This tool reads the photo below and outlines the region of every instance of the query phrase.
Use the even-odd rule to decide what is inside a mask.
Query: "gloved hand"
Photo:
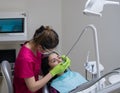
[[[60,63],[51,70],[50,72],[52,75],[53,76],[54,76],[63,72],[70,66],[71,60],[67,57],[64,55],[62,56],[63,62]]]
[[[70,65],[71,61],[66,55],[62,55],[61,58],[62,56],[63,63],[66,62],[68,62]]]

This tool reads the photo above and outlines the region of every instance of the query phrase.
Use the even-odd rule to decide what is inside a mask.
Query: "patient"
[[[72,71],[69,69],[68,68],[65,72],[55,76],[56,77],[52,78],[48,84],[49,90],[50,93],[67,93],[74,89],[81,84],[85,83],[86,81],[87,83],[87,80],[77,72]],[[61,58],[58,53],[54,52],[53,52],[48,55],[44,57],[43,56],[42,63],[42,69],[43,75],[46,75],[53,67],[62,62],[63,62],[62,59],[63,55]],[[70,61],[70,60],[67,56],[66,59]]]

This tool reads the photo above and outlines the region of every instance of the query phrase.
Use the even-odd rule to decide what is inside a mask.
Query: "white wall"
[[[27,13],[28,25],[28,40],[32,38],[34,31],[42,25],[48,25],[52,26],[52,27],[59,35],[61,39],[61,1],[59,0],[10,0],[12,1],[6,0],[0,0],[0,12],[5,12],[9,11],[14,12],[25,11]],[[9,42],[8,41],[9,45],[6,45],[6,42],[2,42],[4,43],[0,43],[0,48],[17,48],[15,49],[19,50],[19,46],[18,44],[22,42]],[[58,47],[59,51],[61,48],[61,41]]]
[[[112,69],[120,66],[120,57],[119,59],[120,53],[120,41],[119,43],[120,37],[120,6],[113,6],[107,5],[104,7],[103,16],[102,18],[96,17],[90,17],[83,15],[83,11],[85,3],[88,0],[62,0],[62,38],[63,36],[62,41],[63,41],[62,45],[62,49],[64,53],[67,53],[72,46],[74,42],[75,42],[79,35],[82,31],[85,26],[89,24],[94,24],[96,27],[98,31],[99,48],[100,52],[100,61],[106,69],[104,71],[106,72]],[[72,62],[72,69],[79,71],[84,74],[84,70],[83,66],[85,61],[86,61],[87,51],[90,50],[90,60],[95,60],[94,51],[92,31],[88,32],[89,33],[85,33],[82,37],[79,42],[70,53],[69,56],[71,58]],[[115,0],[118,1],[120,0]]]

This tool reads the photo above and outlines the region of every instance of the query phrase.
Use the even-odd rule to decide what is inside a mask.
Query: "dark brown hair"
[[[41,66],[42,72],[44,76],[50,71],[49,61],[49,57],[50,55],[55,53],[55,54],[59,55],[57,52],[53,51],[52,52],[44,56],[43,55]]]
[[[49,74],[50,68],[49,63],[48,65],[49,60],[48,60],[50,55],[54,53],[58,55],[59,55],[57,52],[53,51],[49,54],[44,56],[43,55],[42,61],[41,68],[43,76],[45,76],[48,72]],[[59,75],[55,75],[47,84],[48,88],[50,93],[54,93],[52,92],[50,92],[51,87],[50,87],[52,80],[56,79],[58,76]],[[58,92],[56,89],[57,93],[59,93],[61,92]]]
[[[36,45],[41,45],[43,49],[52,49],[56,47],[59,43],[59,37],[57,33],[51,28],[48,26],[41,26],[41,27],[37,29],[33,37],[33,40]]]

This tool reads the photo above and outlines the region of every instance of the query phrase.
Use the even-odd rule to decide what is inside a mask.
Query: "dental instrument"
[[[89,59],[90,51],[88,51],[86,62],[87,63],[84,63],[85,70],[86,74],[85,72],[86,76],[85,74],[87,80],[87,75],[88,77],[87,73],[88,71],[91,75],[92,73],[92,79],[96,78],[97,74],[97,70],[96,67],[97,69],[96,65],[96,61],[92,60],[94,61],[89,61]],[[103,72],[104,68],[102,64],[99,64],[100,73]]]

